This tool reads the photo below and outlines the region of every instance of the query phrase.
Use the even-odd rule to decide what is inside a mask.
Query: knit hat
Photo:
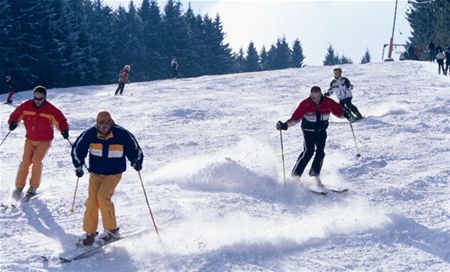
[[[105,111],[102,111],[98,113],[96,120],[96,122],[100,124],[101,123],[112,123],[114,122],[109,112]]]

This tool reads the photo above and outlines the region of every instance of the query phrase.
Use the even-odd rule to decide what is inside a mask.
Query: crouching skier
[[[304,137],[304,149],[300,155],[292,171],[292,176],[296,176],[300,179],[308,163],[314,154],[314,149],[316,153],[309,172],[319,189],[324,187],[319,177],[325,155],[324,150],[327,136],[328,120],[331,113],[340,118],[342,117],[351,118],[349,114],[345,112],[341,105],[336,102],[331,98],[323,96],[320,87],[315,86],[311,88],[310,97],[302,101],[297,108],[290,119],[285,122],[278,121],[276,125],[277,130],[286,130],[297,123],[301,120],[301,126]]]
[[[79,244],[86,246],[92,245],[96,241],[103,243],[120,237],[119,230],[117,226],[114,205],[111,199],[124,171],[126,170],[126,161],[125,156],[130,161],[133,168],[137,171],[142,170],[143,156],[142,151],[135,137],[127,130],[115,124],[110,114],[106,110],[98,113],[96,120],[96,125],[83,132],[77,139],[73,145],[71,154],[77,177],[82,177],[84,173],[83,168],[88,151],[89,151],[89,168],[90,176],[89,181],[88,198],[85,203],[86,208],[83,221],[83,229],[86,233],[80,237]],[[105,231],[97,237],[98,215],[100,209],[103,225]]]

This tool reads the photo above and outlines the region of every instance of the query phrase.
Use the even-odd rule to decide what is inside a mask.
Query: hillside
[[[287,187],[283,185],[279,133],[275,128],[276,121],[288,119],[301,100],[307,96],[312,85],[318,85],[326,89],[332,76],[331,67],[312,67],[266,72],[135,83],[128,84],[122,97],[113,96],[116,85],[93,86],[49,90],[48,99],[65,113],[71,128],[71,142],[85,129],[94,124],[97,112],[105,109],[110,111],[116,123],[128,129],[136,136],[145,154],[142,176],[160,232],[160,243],[153,229],[137,173],[129,166],[114,196],[118,223],[125,238],[86,259],[62,265],[56,262],[58,255],[71,251],[82,232],[83,203],[87,195],[87,177],[80,178],[75,213],[70,212],[76,179],[70,157],[70,145],[57,133],[45,160],[40,196],[16,209],[0,209],[1,232],[0,271],[321,271],[450,271],[450,77],[438,76],[434,63],[404,62],[341,66],[354,85],[354,101],[366,119],[353,125],[362,155],[358,159],[348,121],[333,117],[329,129],[322,179],[324,183],[351,188],[347,194],[331,194],[326,197],[310,193],[294,179],[289,179]],[[3,203],[10,198],[24,142],[24,129],[21,124],[0,147],[1,167],[0,197]],[[291,170],[303,146],[301,127],[296,125],[283,134],[287,174]],[[7,133],[7,119],[13,107],[1,104],[1,138]],[[23,100],[32,96],[30,92],[18,93]],[[43,262],[39,255],[51,256],[50,262]]]

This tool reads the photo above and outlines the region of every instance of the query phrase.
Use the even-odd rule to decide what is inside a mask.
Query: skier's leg
[[[122,95],[124,90],[125,84],[126,83],[121,83],[120,93],[118,94]]]
[[[351,110],[348,105],[348,98],[346,98],[339,101],[339,102],[342,107],[343,107],[344,111],[345,111],[353,118],[355,118],[356,117],[354,113]]]
[[[99,206],[97,200],[97,195],[99,188],[104,176],[99,175],[91,173],[90,175],[89,182],[88,197],[85,203],[85,207],[86,209],[84,214],[83,223],[83,230],[87,233],[92,234],[97,231],[98,221],[98,212]]]
[[[46,142],[38,141],[34,141],[33,143],[34,147],[34,151],[31,159],[32,165],[32,173],[30,179],[30,186],[36,190],[39,186],[41,181],[42,169],[42,162],[50,146],[51,141],[44,141]]]
[[[352,97],[350,97],[349,99],[348,97],[347,104],[347,108],[351,110],[350,111],[359,119],[363,117],[362,116],[357,107],[353,104],[352,104],[351,100],[352,102]]]
[[[298,176],[300,177],[303,173],[307,165],[314,153],[314,132],[303,131],[304,137],[304,149],[301,154],[300,154],[294,167],[291,173],[293,177],[294,176]]]
[[[119,82],[118,86],[115,92],[115,96],[116,95],[118,94],[122,84],[122,82]]]
[[[6,103],[12,103],[12,99],[14,92],[10,91],[9,90]]]
[[[114,203],[111,200],[114,193],[115,189],[121,178],[122,174],[118,174],[114,175],[108,175],[103,179],[98,191],[97,196],[97,201],[101,212],[102,218],[103,226],[105,230],[112,230],[117,229],[117,225],[116,220]]]
[[[26,140],[24,146],[23,154],[21,163],[20,163],[17,174],[15,183],[16,189],[19,188],[23,189],[25,187],[26,183],[26,179],[28,175],[30,165],[31,165],[33,153],[33,147],[30,140]]]
[[[325,154],[324,150],[327,136],[326,130],[323,130],[317,133],[316,134],[315,140],[316,148],[315,155],[309,174],[311,176],[319,176],[321,171]]]

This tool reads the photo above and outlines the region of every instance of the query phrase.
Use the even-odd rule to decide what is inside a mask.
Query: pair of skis
[[[342,193],[348,192],[349,190],[349,188],[337,187],[326,185],[323,186],[325,187],[308,187],[308,190],[314,193],[322,195],[327,196],[329,192]]]
[[[0,206],[2,209],[6,209],[11,208],[16,209],[23,203],[27,203],[41,193],[42,192],[38,192],[38,193],[32,196],[25,195],[24,197],[16,200],[17,199],[11,199],[10,202],[6,203],[1,203]]]

